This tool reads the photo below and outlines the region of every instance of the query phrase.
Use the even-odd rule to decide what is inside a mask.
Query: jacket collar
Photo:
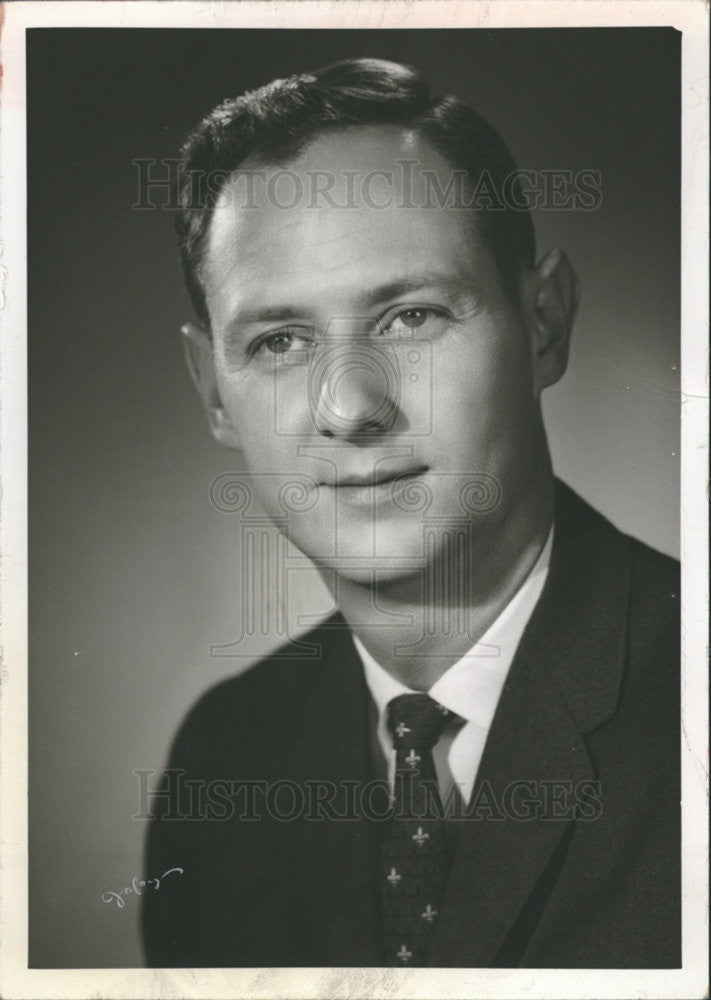
[[[556,535],[548,580],[517,651],[489,735],[471,803],[484,802],[488,794],[505,818],[481,810],[480,817],[462,821],[461,837],[430,959],[432,966],[491,967],[511,939],[514,925],[545,874],[550,879],[556,851],[562,852],[574,818],[574,811],[552,805],[553,788],[567,789],[574,804],[578,784],[596,776],[582,737],[610,718],[616,709],[625,659],[629,576],[629,559],[624,538],[561,483],[556,486]],[[520,782],[531,782],[524,789],[542,811],[523,821],[509,818]]]
[[[556,532],[548,579],[516,653],[493,722],[475,786],[473,802],[482,806],[475,818],[461,821],[461,835],[430,957],[430,965],[444,967],[484,967],[494,965],[509,941],[519,918],[563,850],[574,819],[496,819],[497,811],[522,807],[513,800],[515,783],[532,782],[533,796],[550,806],[554,786],[574,790],[579,783],[596,777],[583,737],[614,714],[620,690],[626,649],[629,560],[623,536],[559,482],[556,495]],[[381,961],[377,883],[379,825],[362,820],[316,820],[301,824],[303,869],[300,875],[309,894],[305,915],[320,965],[377,965]],[[302,738],[294,749],[302,779],[355,783],[362,787],[374,779],[369,749],[370,701],[362,670],[345,621],[337,614],[318,630],[322,673],[304,708]],[[348,810],[344,792],[338,792],[335,808]]]

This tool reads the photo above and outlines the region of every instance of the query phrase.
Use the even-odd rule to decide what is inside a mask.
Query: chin
[[[329,516],[315,518],[311,516],[293,520],[289,534],[290,540],[321,570],[333,572],[352,582],[372,585],[376,575],[380,583],[414,580],[439,563],[457,562],[464,576],[470,575],[462,563],[475,558],[478,540],[491,534],[493,528],[492,517],[463,519],[461,513],[457,516],[441,512],[435,519],[424,519],[421,513],[398,513],[399,517],[375,518],[368,512],[356,511],[336,519],[330,510]]]
[[[339,577],[350,582],[371,588],[376,582],[379,587],[410,581],[418,581],[423,569],[414,569],[410,567],[398,566],[392,564],[387,565],[374,561],[370,565],[363,562],[358,566],[348,563],[321,564],[321,568],[336,572]]]
[[[329,572],[335,572],[338,576],[358,584],[372,585],[376,579],[380,583],[410,580],[423,574],[426,563],[423,532],[421,522],[407,526],[409,530],[380,528],[374,530],[372,525],[361,531],[351,524],[345,531],[342,524],[337,543],[333,531],[308,532],[308,537],[291,538],[297,546],[319,569]]]

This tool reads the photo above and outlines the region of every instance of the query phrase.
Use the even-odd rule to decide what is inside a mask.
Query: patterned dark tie
[[[381,895],[386,963],[395,966],[420,966],[426,963],[430,936],[438,918],[448,870],[447,846],[435,771],[431,750],[445,727],[458,717],[425,694],[396,696],[388,705],[388,723],[396,752],[393,816],[389,821],[381,850]]]

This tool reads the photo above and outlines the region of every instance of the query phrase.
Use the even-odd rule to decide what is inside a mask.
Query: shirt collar
[[[531,571],[519,589],[478,642],[443,674],[428,691],[429,695],[441,704],[469,722],[473,722],[488,730],[507,674],[524,630],[542,591],[549,568],[554,529],[552,525],[547,539]],[[371,655],[357,637],[353,636],[354,643],[363,664],[365,679],[378,711],[378,732],[381,737],[386,734],[386,706],[397,695],[417,693],[390,675]]]

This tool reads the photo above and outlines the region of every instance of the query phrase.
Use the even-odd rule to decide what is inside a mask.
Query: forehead
[[[446,191],[455,169],[427,140],[408,129],[394,126],[366,126],[327,133],[316,138],[289,165],[275,166],[247,163],[229,178],[220,193],[208,233],[203,278],[211,313],[218,307],[236,307],[247,297],[272,294],[329,295],[336,288],[342,296],[371,281],[401,280],[409,272],[420,274],[429,271],[456,273],[476,262],[479,270],[491,265],[489,253],[476,233],[471,211],[436,198],[437,191]]]

